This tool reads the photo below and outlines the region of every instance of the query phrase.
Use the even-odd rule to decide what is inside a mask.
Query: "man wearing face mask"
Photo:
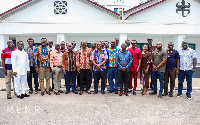
[[[17,49],[13,47],[15,46],[14,45],[12,40],[8,40],[7,43],[8,47],[3,50],[2,51],[1,57],[2,61],[2,65],[4,74],[5,74],[5,81],[6,87],[7,99],[11,99],[11,78],[13,78],[12,68],[11,59],[11,53]]]

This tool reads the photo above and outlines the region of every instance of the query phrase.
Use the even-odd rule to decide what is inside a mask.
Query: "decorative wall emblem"
[[[57,14],[66,14],[67,12],[67,2],[65,1],[55,1],[54,4],[54,13]]]
[[[188,16],[184,14],[185,11],[189,12],[187,14],[191,13],[190,12],[190,11],[191,10],[186,8],[190,8],[190,3],[186,2],[189,4],[187,5],[185,5],[185,1],[183,0],[182,0],[181,4],[182,2],[182,5],[179,5],[179,1],[176,5],[177,9],[176,8],[176,13],[178,13],[178,11],[182,11],[182,16],[184,17]]]

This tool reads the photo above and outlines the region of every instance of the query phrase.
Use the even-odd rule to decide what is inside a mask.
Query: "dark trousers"
[[[30,74],[31,75],[27,74],[27,79],[30,92],[31,91],[33,91],[32,84],[32,74],[34,78],[35,90],[38,90],[38,85],[39,87],[38,82],[38,73],[36,72],[34,67],[32,66],[30,66]]]
[[[52,91],[54,88],[54,83],[53,80],[54,82],[53,74],[52,72]]]
[[[173,92],[175,85],[176,73],[176,69],[167,69],[165,70],[164,85],[164,92],[168,92],[168,87],[169,79],[170,77],[170,93],[173,94]]]
[[[164,73],[162,72],[156,71],[152,71],[152,76],[153,80],[154,90],[152,91],[157,92],[157,77],[159,79],[160,83],[160,88],[159,93],[162,93],[164,88]]]
[[[187,90],[186,95],[189,96],[191,95],[192,89],[192,78],[193,74],[191,70],[183,71],[185,70],[179,70],[179,74],[178,79],[179,77],[178,89],[178,93],[181,94],[182,94],[183,86],[184,79],[186,78],[187,84]]]
[[[128,91],[128,89],[130,81],[130,71],[125,71],[123,72],[122,70],[118,70],[118,75],[119,81],[118,81],[120,88],[120,93],[123,93],[123,86],[124,88],[124,92],[127,93]]]
[[[107,71],[103,70],[105,71],[95,71],[93,72],[94,82],[94,87],[95,91],[99,91],[98,90],[99,79],[101,78],[101,91],[104,91],[105,89],[105,72]]]
[[[80,72],[80,90],[83,91],[84,89],[84,82],[86,85],[86,91],[88,91],[90,89],[91,85],[91,70],[89,69],[81,69]]]
[[[69,91],[70,91],[70,80],[72,77],[72,91],[76,91],[76,71],[66,71],[66,75],[64,76],[66,76],[65,80],[66,78],[65,87],[66,85],[66,90]]]

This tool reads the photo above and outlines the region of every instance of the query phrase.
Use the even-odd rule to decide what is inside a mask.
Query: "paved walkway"
[[[106,93],[105,95],[100,94],[94,95],[95,94],[89,95],[85,93],[81,96],[70,93],[68,95],[64,94],[58,95],[44,95],[43,97],[39,94],[32,94],[30,98],[19,99],[14,96],[11,100],[7,100],[5,96],[5,92],[0,91],[0,125],[33,125],[37,124],[44,125],[65,125],[102,125],[145,125],[145,124],[152,125],[166,125],[170,124],[177,125],[200,125],[200,90],[194,90],[192,94],[192,100],[185,99],[185,90],[183,93],[183,97],[179,98],[174,97],[172,98],[168,97],[164,97],[160,99],[155,95],[152,96],[150,95],[143,96],[139,93],[135,96],[132,95],[119,97],[119,95]]]

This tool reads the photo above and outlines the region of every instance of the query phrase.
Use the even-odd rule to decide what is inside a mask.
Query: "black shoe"
[[[159,93],[158,98],[162,98],[162,93]]]
[[[105,94],[105,91],[100,92],[103,94]]]
[[[158,93],[154,91],[150,93],[148,94],[150,95],[156,95]]]
[[[65,94],[67,94],[71,91],[66,91]]]
[[[21,94],[21,96],[25,97],[29,97],[31,95],[27,95],[25,92],[25,94]]]
[[[98,92],[99,91],[95,91],[94,94],[97,94]]]
[[[136,93],[137,92],[133,91],[133,95],[136,95]]]
[[[115,90],[115,94],[118,94],[118,90]]]
[[[186,95],[187,99],[191,99],[191,95]]]
[[[132,92],[132,89],[129,89],[128,92]]]
[[[73,91],[74,94],[78,94],[78,92],[77,91]]]
[[[114,92],[114,90],[109,90],[109,94],[110,93]]]
[[[165,92],[161,95],[164,96],[168,95],[168,92]]]
[[[178,93],[177,96],[178,97],[182,97],[182,94]]]
[[[169,97],[173,97],[173,93],[172,95],[170,92]]]
[[[23,99],[24,97],[25,96],[18,95],[17,98]]]

